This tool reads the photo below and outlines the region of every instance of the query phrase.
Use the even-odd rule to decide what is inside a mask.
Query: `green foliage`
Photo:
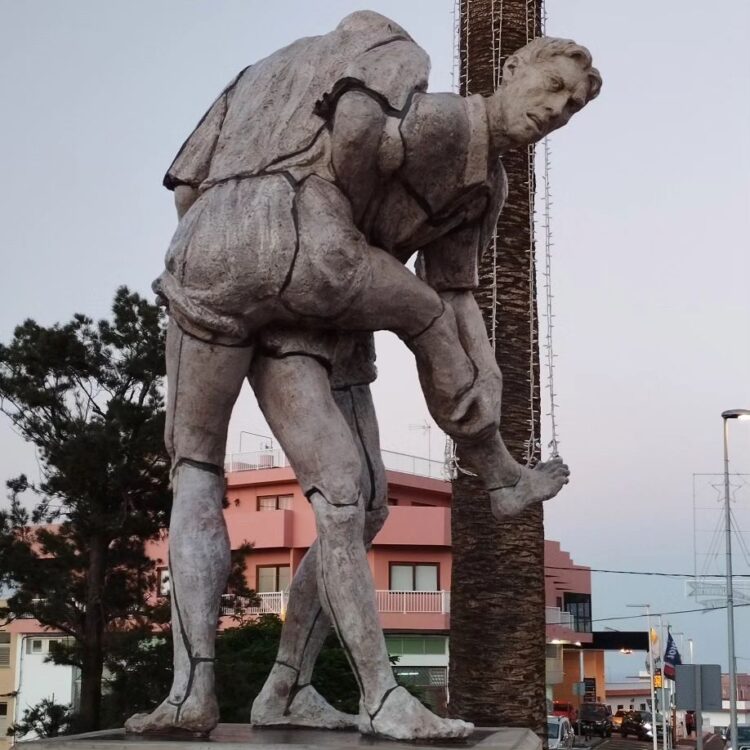
[[[282,623],[276,615],[266,615],[219,633],[216,646],[216,683],[222,721],[248,723],[252,703],[262,687],[273,665],[278,649]],[[170,687],[172,671],[172,634],[165,630],[156,638],[143,638],[138,642],[121,641],[119,651],[106,661],[109,675],[105,687],[103,714],[103,726],[122,726],[124,720],[135,712],[150,711],[163,700]],[[335,636],[331,636],[321,652],[313,678],[313,685],[339,710],[354,713],[358,712],[359,690],[345,656]]]
[[[20,722],[8,728],[7,732],[8,736],[22,737],[32,732],[36,734],[37,738],[48,738],[55,737],[61,734],[66,734],[70,726],[72,718],[70,706],[55,703],[49,699],[44,699],[33,707],[26,709]]]
[[[250,705],[261,689],[272,667],[277,654],[282,624],[281,620],[275,615],[267,615],[239,627],[223,631],[217,642],[217,690],[222,720],[228,722],[248,722]],[[333,633],[324,645],[315,667],[312,682],[316,689],[337,709],[350,713],[358,713],[359,689],[344,652]]]
[[[106,675],[103,687],[101,724],[103,728],[121,727],[126,719],[136,713],[152,711],[168,694],[171,686],[173,649],[171,631],[167,629],[154,635],[132,634],[123,634],[112,642],[106,656]]]
[[[127,629],[146,628],[153,616],[149,598],[156,586],[154,562],[145,555],[144,541],[157,538],[167,521],[170,505],[168,457],[163,444],[164,418],[163,378],[165,321],[162,310],[123,287],[115,293],[111,321],[94,322],[83,315],[75,315],[69,323],[44,327],[29,319],[16,329],[10,345],[0,345],[0,409],[11,421],[16,431],[37,448],[42,480],[34,485],[23,475],[9,482],[10,506],[0,512],[0,584],[14,591],[0,617],[34,617],[44,625],[73,637],[71,643],[55,651],[55,661],[79,666],[82,671],[82,727],[96,729],[103,653],[111,634]],[[37,502],[29,511],[21,498],[24,493],[33,493]]]

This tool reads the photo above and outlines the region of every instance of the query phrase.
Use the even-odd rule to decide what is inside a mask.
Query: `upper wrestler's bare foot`
[[[431,712],[404,688],[399,686],[387,693],[381,707],[372,716],[362,707],[360,711],[359,730],[365,734],[372,734],[398,740],[410,740],[425,739],[429,740],[465,738],[473,732],[474,725],[464,721],[440,718]]]
[[[520,474],[517,482],[513,485],[489,490],[493,514],[499,519],[514,515],[522,511],[531,504],[550,499],[556,495],[569,480],[569,467],[559,458],[555,458],[547,462],[540,462],[532,469],[525,467],[520,467]]]
[[[200,698],[193,692],[182,705],[176,705],[168,698],[152,712],[135,714],[125,722],[126,733],[139,734],[170,735],[188,735],[194,737],[207,737],[219,722],[219,711],[217,702],[214,696]]]
[[[264,689],[254,702],[251,713],[251,721],[254,726],[289,726],[331,729],[348,729],[357,727],[358,717],[341,712],[333,707],[310,685],[306,685],[297,692],[290,704],[286,707],[286,699],[281,699],[277,696],[269,697]]]

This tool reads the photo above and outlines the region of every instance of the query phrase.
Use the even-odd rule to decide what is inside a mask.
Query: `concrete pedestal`
[[[371,750],[394,750],[401,748],[430,747],[436,750],[442,748],[481,748],[485,750],[541,750],[542,744],[539,738],[528,729],[508,728],[479,728],[468,739],[454,742],[400,742],[363,736],[355,731],[338,731],[295,729],[255,729],[245,724],[220,724],[207,740],[143,738],[125,734],[124,729],[110,730],[23,743],[25,750],[204,750],[239,750],[245,746],[255,750],[341,750],[347,748],[367,748]]]

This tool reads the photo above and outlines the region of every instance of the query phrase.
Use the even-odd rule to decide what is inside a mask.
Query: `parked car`
[[[585,735],[595,734],[602,737],[610,737],[612,734],[612,725],[610,711],[606,705],[601,703],[588,702],[581,705],[579,717],[579,733]]]
[[[635,736],[639,739],[644,740],[653,738],[653,727],[652,714],[647,711],[640,711],[636,710],[626,712],[622,719],[619,732],[623,738],[631,735]],[[657,715],[656,722],[657,739],[663,738],[663,724],[661,715]]]
[[[554,701],[552,705],[551,715],[558,717],[566,717],[572,725],[570,726],[575,726],[578,718],[578,710],[572,703],[559,701]]]
[[[724,750],[750,750],[750,724],[738,724],[737,728],[738,742],[736,745],[732,742],[731,733],[728,729],[726,735],[727,743]]]
[[[547,728],[548,744],[549,750],[568,750],[573,747],[574,741],[574,734],[572,726],[568,718],[564,716],[550,715],[547,718]]]
[[[612,726],[614,731],[619,731],[621,726],[622,721],[627,711],[620,709],[613,714],[611,718]]]

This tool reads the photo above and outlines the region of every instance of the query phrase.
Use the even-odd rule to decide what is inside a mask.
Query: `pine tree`
[[[0,410],[11,420],[16,431],[37,449],[41,478],[35,485],[22,476],[9,482],[10,508],[0,511],[0,582],[13,590],[4,613],[6,618],[33,617],[46,626],[69,636],[69,644],[56,650],[55,661],[76,665],[81,669],[80,711],[74,728],[84,732],[99,728],[102,673],[108,640],[125,631],[150,627],[150,598],[156,587],[154,562],[146,556],[143,543],[158,536],[167,524],[170,502],[168,457],[164,447],[164,316],[160,309],[123,287],[115,293],[111,321],[95,322],[79,313],[69,323],[44,327],[29,319],[17,328],[9,345],[0,345]],[[32,508],[21,499],[26,491],[36,496]]]

